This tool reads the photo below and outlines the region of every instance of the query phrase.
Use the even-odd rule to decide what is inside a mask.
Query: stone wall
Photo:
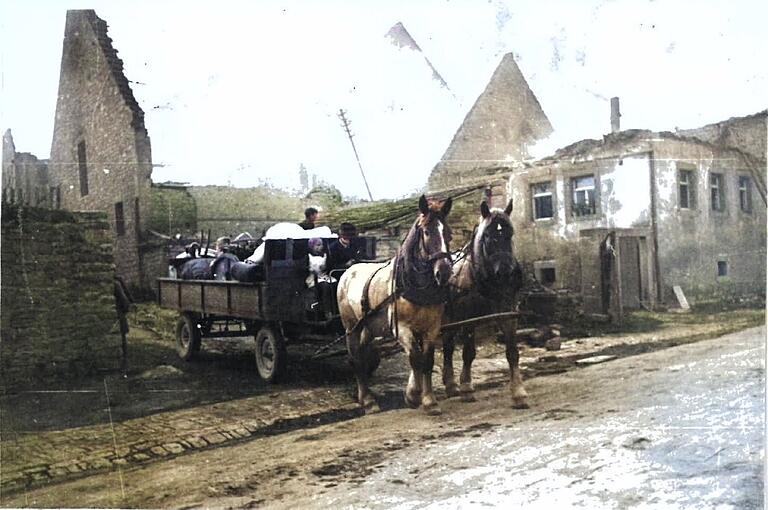
[[[528,157],[528,147],[552,133],[552,127],[535,95],[530,89],[512,54],[504,56],[491,77],[487,86],[467,114],[441,159],[431,171],[428,185],[430,190],[443,190],[472,183],[475,176],[482,175],[483,169],[522,161]]]
[[[114,267],[109,223],[103,213],[73,213],[4,205],[2,211],[0,319],[2,341],[0,345],[0,373],[5,387],[41,380],[54,375],[76,376],[102,369],[115,369],[119,364],[120,346],[113,290]]]
[[[149,212],[150,179],[152,167],[150,143],[143,119],[143,112],[134,98],[120,60],[107,34],[107,25],[91,10],[73,10],[67,12],[50,167],[52,184],[59,187],[62,207],[69,210],[101,211],[106,213],[112,226],[114,251],[120,254],[116,259],[117,271],[130,286],[138,287],[145,280],[139,250]]]
[[[257,238],[263,230],[278,222],[286,221],[298,223],[304,219],[303,212],[305,207],[310,205],[299,198],[283,191],[266,187],[238,188],[227,186],[192,186],[187,189],[197,204],[197,228],[207,233],[209,229],[213,239],[223,236],[234,236],[246,231]],[[320,225],[326,224],[321,215]]]
[[[7,203],[49,208],[57,206],[55,194],[51,188],[49,180],[47,160],[41,160],[29,153],[23,152],[16,152],[12,135],[9,128],[3,136],[2,159],[2,202]]]

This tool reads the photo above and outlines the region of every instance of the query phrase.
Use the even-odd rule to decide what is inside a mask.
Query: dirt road
[[[110,472],[16,494],[2,503],[11,506],[144,507],[253,507],[296,508],[345,507],[454,508],[459,506],[500,505],[508,500],[526,506],[560,507],[580,502],[590,507],[621,508],[637,505],[662,508],[707,507],[721,505],[737,508],[761,507],[764,448],[765,327],[727,336],[617,360],[528,381],[532,408],[524,411],[511,409],[505,387],[480,388],[476,402],[443,401],[443,416],[429,417],[415,410],[399,409],[357,419],[256,438],[140,466],[114,469]]]

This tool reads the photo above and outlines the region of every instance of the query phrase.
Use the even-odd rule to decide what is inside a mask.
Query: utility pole
[[[346,117],[346,112],[340,108],[338,116],[342,122],[342,126],[346,132],[348,136],[352,146],[358,165],[366,187],[369,197],[370,201],[373,202],[373,198],[364,173],[353,139],[353,135],[351,132],[349,127],[351,123]]]

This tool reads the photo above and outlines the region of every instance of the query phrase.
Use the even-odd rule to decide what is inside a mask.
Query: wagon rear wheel
[[[263,326],[256,334],[255,339],[256,345],[255,356],[258,373],[263,380],[270,383],[276,382],[282,378],[286,372],[287,360],[287,354],[285,345],[285,341],[280,331],[271,326]]]
[[[188,361],[196,357],[200,350],[201,342],[201,336],[197,321],[194,315],[190,314],[183,314],[177,322],[176,333],[176,337],[177,341],[176,346],[178,354],[183,360]]]

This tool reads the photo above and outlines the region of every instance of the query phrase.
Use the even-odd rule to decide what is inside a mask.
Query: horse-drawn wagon
[[[322,293],[320,285],[307,286],[308,266],[308,239],[267,239],[265,243],[263,262],[250,268],[248,282],[222,279],[193,279],[161,278],[157,280],[158,302],[163,307],[177,310],[180,315],[176,329],[177,350],[183,359],[190,360],[200,351],[202,340],[232,337],[256,337],[255,361],[260,377],[271,383],[285,374],[287,357],[286,344],[301,342],[332,342],[344,334],[335,297],[337,281],[343,270],[331,270],[330,292]],[[375,259],[376,239],[371,237],[358,237],[353,240],[360,260]],[[326,247],[333,239],[322,239]]]

